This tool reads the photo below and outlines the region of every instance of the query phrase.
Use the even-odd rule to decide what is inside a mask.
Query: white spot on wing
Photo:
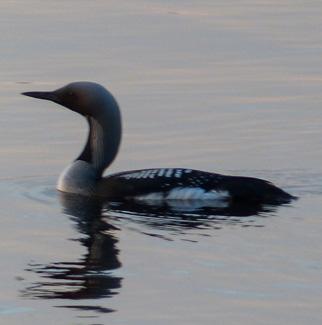
[[[173,172],[173,169],[167,169],[165,175],[165,177],[171,177]]]
[[[153,179],[154,178],[156,177],[156,174],[158,170],[151,170],[149,174],[149,178]]]
[[[138,178],[144,178],[142,179],[147,178],[148,178],[149,175],[151,171],[149,170],[145,170],[147,171],[142,171],[140,177]]]
[[[144,171],[134,172],[128,173],[120,176],[121,178],[130,179],[139,179],[143,178],[144,179],[149,177],[153,171],[154,170],[142,170]]]
[[[141,179],[150,178],[152,179],[158,177],[165,177],[169,178],[172,177],[181,178],[184,172],[185,173],[189,173],[193,170],[189,169],[177,169],[167,168],[164,168],[160,169],[151,169],[133,172],[132,172],[119,176],[126,179]]]
[[[166,170],[164,169],[160,169],[158,172],[157,176],[161,176],[159,177],[163,176]]]

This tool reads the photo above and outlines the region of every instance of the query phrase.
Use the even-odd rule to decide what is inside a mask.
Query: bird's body
[[[271,203],[285,202],[290,199],[290,195],[267,181],[255,178],[235,176],[229,176],[197,170],[181,168],[161,168],[157,169],[149,169],[130,171],[120,173],[105,177],[99,182],[98,191],[98,196],[104,196],[108,194],[115,199],[125,198],[143,201],[196,200],[239,202],[251,202],[258,203],[262,202]],[[109,189],[114,189],[110,192],[109,193]]]
[[[204,200],[234,202],[238,201],[260,203],[281,203],[288,202],[294,197],[267,181],[249,177],[229,176],[185,168],[156,168],[123,172],[103,177],[103,172],[112,162],[117,154],[121,139],[121,118],[118,104],[110,93],[103,86],[90,82],[76,82],[52,92],[28,92],[23,95],[53,101],[81,114],[87,119],[89,126],[89,133],[87,142],[80,156],[66,168],[60,176],[57,186],[59,191],[89,196],[98,196],[113,200],[165,201],[170,200]]]

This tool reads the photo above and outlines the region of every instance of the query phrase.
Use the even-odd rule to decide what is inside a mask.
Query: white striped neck
[[[76,160],[80,160],[88,163],[92,165],[96,172],[96,176],[100,177],[105,169],[112,163],[116,156],[121,142],[121,119],[120,112],[116,103],[112,110],[111,105],[98,116],[94,118],[88,115],[87,119],[89,126],[88,138],[85,146],[81,154]]]

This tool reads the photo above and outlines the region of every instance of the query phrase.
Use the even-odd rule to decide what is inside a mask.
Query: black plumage
[[[203,189],[206,193],[213,191],[226,193],[228,194],[224,199],[231,202],[278,203],[286,203],[295,198],[294,197],[271,183],[265,180],[250,177],[234,176],[228,176],[204,171],[180,168],[169,168],[163,169],[148,169],[123,172],[106,177],[102,179],[99,191],[104,197],[107,194],[115,199],[124,198],[132,199],[141,195],[146,195],[150,193],[158,193],[162,192],[165,200],[172,190],[177,188],[196,189]]]

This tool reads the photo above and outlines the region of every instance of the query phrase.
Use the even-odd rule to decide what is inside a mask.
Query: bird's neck
[[[76,160],[84,161],[92,165],[98,177],[100,177],[105,169],[112,163],[116,156],[120,145],[121,137],[121,121],[119,111],[114,112],[109,112],[99,118],[88,117],[89,131],[87,142],[81,154]]]
[[[102,110],[102,114],[96,118],[92,117],[88,117],[89,129],[88,138],[85,147],[77,159],[64,170],[59,179],[57,186],[58,190],[65,192],[88,195],[88,194],[93,195],[95,192],[97,183],[101,177],[104,170],[112,163],[116,156],[121,142],[121,119],[119,110],[116,102],[114,107],[109,106],[109,110]]]

